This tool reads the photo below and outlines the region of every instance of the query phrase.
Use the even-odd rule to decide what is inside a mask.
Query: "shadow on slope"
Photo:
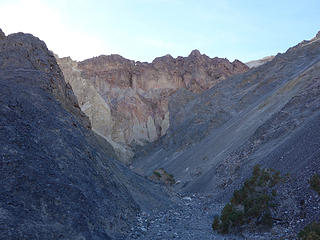
[[[111,158],[114,153],[111,147],[101,147],[101,141],[96,138],[90,128],[89,121],[81,111],[69,85],[65,84],[62,74],[53,55],[42,41],[28,34],[19,33],[6,36],[0,31],[0,180],[2,184],[0,191],[0,231],[1,239],[101,239],[122,238],[130,229],[130,225],[134,223],[136,215],[142,208],[148,210],[158,207],[165,207],[171,204],[163,190],[131,172]]]

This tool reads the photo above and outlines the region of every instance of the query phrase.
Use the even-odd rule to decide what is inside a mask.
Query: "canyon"
[[[188,57],[180,57],[174,58],[169,55],[157,58],[151,63],[128,60],[119,55],[99,56],[79,62],[74,61],[70,58],[57,58],[58,63],[64,75],[65,79],[71,86],[78,100],[81,110],[89,117],[93,130],[107,140],[114,147],[119,160],[129,164],[134,154],[134,148],[152,142],[165,135],[169,127],[169,115],[168,104],[170,96],[180,89],[184,89],[194,94],[198,94],[212,87],[232,75],[247,71],[249,67],[237,60],[230,62],[226,59],[218,58],[210,58],[197,50],[193,50]]]
[[[297,239],[298,232],[310,223],[319,220],[320,197],[310,186],[310,177],[320,173],[320,77],[320,31],[314,38],[304,41],[273,57],[258,61],[249,67],[237,60],[230,62],[226,59],[210,58],[194,49],[188,57],[173,58],[169,55],[157,58],[151,63],[136,62],[117,55],[101,56],[78,62],[68,58],[60,58],[48,49],[44,42],[30,34],[17,33],[6,36],[0,29],[0,180],[2,184],[0,191],[0,239],[105,239],[129,240],[180,239]],[[270,213],[274,222],[272,228],[256,231],[249,223],[233,235],[223,236],[213,231],[211,226],[214,215],[219,215],[234,193],[251,175],[252,170],[257,164],[266,168],[273,168],[287,176],[287,180],[280,183],[276,188],[275,205]],[[169,184],[157,182],[155,173],[169,177]]]

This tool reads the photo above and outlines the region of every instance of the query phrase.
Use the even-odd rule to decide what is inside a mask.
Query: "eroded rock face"
[[[0,239],[124,239],[135,220],[136,214],[145,207],[152,209],[168,203],[164,193],[145,179],[134,174],[112,158],[113,150],[106,141],[95,136],[90,129],[90,123],[85,114],[81,112],[70,85],[65,82],[61,70],[57,64],[54,56],[47,48],[44,42],[29,34],[18,33],[9,35],[0,40],[0,178],[1,185],[0,192]]]
[[[183,88],[195,94],[199,93],[215,85],[231,75],[247,71],[249,67],[237,60],[231,63],[227,59],[213,58],[201,54],[198,50],[193,50],[188,57],[182,57],[174,58],[169,55],[157,58],[151,63],[142,63],[126,59],[118,55],[100,56],[80,62],[73,61],[69,58],[57,59],[64,74],[66,81],[70,83],[78,99],[81,109],[90,119],[93,130],[106,138],[114,147],[121,160],[128,162],[133,155],[130,147],[136,145],[143,145],[148,142],[153,142],[166,133],[169,127],[169,114],[168,105],[169,97],[179,89]]]
[[[273,60],[266,63],[243,74],[231,77],[199,95],[195,96],[186,91],[178,91],[173,95],[169,105],[170,115],[170,127],[165,137],[150,147],[142,148],[141,152],[137,152],[132,168],[141,174],[149,177],[156,168],[163,168],[174,175],[175,179],[181,183],[175,187],[181,191],[208,192],[213,191],[220,192],[222,198],[233,192],[232,188],[251,173],[251,168],[257,163],[276,169],[298,175],[297,179],[304,179],[304,186],[299,183],[298,189],[308,189],[306,176],[311,176],[311,171],[319,172],[319,153],[320,133],[319,129],[320,109],[320,38],[313,38],[288,49],[285,53],[276,55]]]

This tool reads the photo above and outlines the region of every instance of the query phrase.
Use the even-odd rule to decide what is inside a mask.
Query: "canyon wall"
[[[146,211],[171,205],[167,195],[160,187],[133,173],[113,158],[114,152],[107,142],[95,135],[91,130],[89,119],[80,109],[76,98],[69,84],[64,81],[63,75],[53,55],[47,48],[44,42],[29,34],[18,33],[7,36],[0,30],[0,183],[0,239],[105,239],[124,239],[131,231],[131,226],[136,223],[136,216],[140,210]]]
[[[179,89],[185,89],[190,92],[198,94],[220,82],[232,75],[247,71],[249,67],[237,60],[230,62],[226,59],[218,58],[210,58],[197,50],[193,50],[188,57],[180,57],[174,58],[168,55],[154,59],[153,63],[137,62],[126,59],[118,55],[101,56],[78,62],[74,61],[70,58],[57,58],[59,66],[63,72],[66,81],[72,86],[82,111],[89,117],[94,131],[109,141],[115,149],[116,153],[121,160],[128,163],[133,155],[132,147],[154,141],[165,134],[169,127],[169,114],[168,105],[169,97]]]
[[[189,102],[185,102],[187,94],[179,91],[171,97],[169,106],[170,114],[170,127],[166,135],[160,142],[149,148],[145,147],[135,155],[135,161],[131,167],[137,172],[146,176],[151,176],[154,170],[162,168],[173,175],[181,183],[174,186],[181,191],[190,192],[208,192],[212,191],[221,192],[221,197],[229,197],[238,183],[249,177],[253,165],[258,164],[279,170],[284,173],[288,172],[300,180],[296,189],[299,193],[298,199],[302,197],[308,183],[308,177],[312,176],[313,172],[319,172],[320,114],[320,33],[316,37],[308,41],[304,41],[282,53],[277,54],[274,59],[258,67],[255,67],[243,74],[233,76],[218,84],[198,96],[189,95]]]

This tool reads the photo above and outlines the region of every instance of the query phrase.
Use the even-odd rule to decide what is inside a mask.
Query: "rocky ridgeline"
[[[274,59],[258,67],[253,68],[245,73],[230,77],[199,95],[194,95],[184,91],[178,91],[172,96],[169,104],[170,118],[170,126],[165,137],[136,153],[136,158],[131,167],[136,171],[147,176],[152,175],[153,171],[161,168],[173,175],[178,184],[174,185],[175,190],[186,193],[215,193],[217,200],[227,203],[230,199],[234,190],[238,188],[248,177],[254,165],[260,164],[264,167],[276,169],[283,174],[289,173],[292,181],[280,189],[279,193],[280,203],[279,212],[275,211],[272,215],[281,221],[270,231],[285,232],[288,239],[296,239],[296,233],[307,224],[318,219],[319,214],[318,210],[319,202],[310,189],[308,181],[313,174],[320,173],[319,152],[320,136],[319,124],[320,116],[320,39],[318,35],[309,41],[304,41],[281,54],[277,54]],[[308,202],[305,206],[301,207],[302,202]],[[306,209],[302,215],[301,208]]]
[[[180,57],[174,58],[169,55],[157,58],[151,63],[134,62],[118,55],[100,56],[80,62],[76,62],[69,58],[57,58],[66,80],[70,84],[78,99],[81,109],[90,119],[93,130],[108,140],[113,146],[120,160],[128,162],[133,155],[130,147],[155,141],[166,133],[169,126],[169,114],[168,105],[169,97],[179,89],[185,89],[196,94],[208,89],[232,75],[244,72],[249,69],[246,65],[237,60],[231,63],[227,59],[217,58],[210,58],[194,49],[188,57]]]
[[[93,133],[88,118],[80,109],[76,98],[69,84],[65,83],[63,76],[54,56],[47,48],[44,42],[29,34],[18,33],[6,36],[0,30],[0,180],[1,184],[0,193],[0,239],[122,239],[130,230],[132,224],[136,221],[135,217],[141,209],[147,210],[170,205],[167,196],[159,186],[155,186],[146,179],[138,176],[112,158],[114,153],[112,147],[103,139]]]

